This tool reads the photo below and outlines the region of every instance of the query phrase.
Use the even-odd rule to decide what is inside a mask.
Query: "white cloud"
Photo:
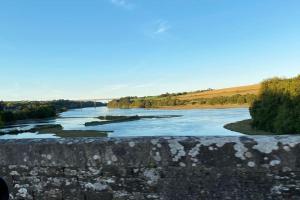
[[[158,20],[156,23],[156,28],[154,32],[154,34],[162,34],[168,32],[171,27],[168,21],[162,20]]]
[[[110,0],[113,5],[127,9],[133,9],[134,5],[127,0]]]
[[[169,31],[173,28],[167,20],[159,19],[154,21],[153,21],[145,26],[143,29],[143,31],[144,35],[153,39],[162,40],[173,38],[173,34]]]

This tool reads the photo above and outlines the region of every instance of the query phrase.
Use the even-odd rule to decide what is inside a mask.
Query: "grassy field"
[[[190,104],[186,105],[170,106],[162,106],[157,109],[168,110],[177,110],[194,109],[218,109],[235,108],[247,108],[250,106],[247,104],[226,104],[220,105],[222,104],[212,105],[195,105]]]
[[[239,94],[242,95],[251,94],[258,95],[260,88],[260,84],[254,84],[256,85],[251,85],[235,87],[227,88],[201,92],[190,92],[186,94],[182,95],[176,96],[176,99],[190,101],[206,98],[206,99],[223,96],[223,97],[227,97]],[[165,106],[158,107],[161,109],[209,109],[213,108],[218,109],[228,108],[249,107],[249,104],[219,104],[211,105],[187,104],[187,105]]]
[[[181,95],[177,97],[178,99],[183,100],[190,100],[202,98],[210,98],[222,96],[232,96],[238,94],[242,95],[249,94],[253,94],[257,95],[259,91],[260,87],[260,84],[256,84],[254,85],[249,85],[245,86],[235,87],[220,89],[213,90],[209,91],[201,92],[191,92],[184,95]]]
[[[108,103],[108,107],[113,108],[140,108],[163,109],[198,109],[221,108],[225,108],[248,107],[255,100],[259,92],[260,88],[260,84],[254,84],[256,85],[251,85],[236,87],[221,89],[211,89],[199,91],[192,92],[172,93],[170,94],[168,93],[156,96],[138,97],[126,97],[116,100],[114,100]]]
[[[240,121],[228,124],[227,124],[223,127],[234,132],[239,132],[248,135],[276,135],[276,134],[269,132],[254,129],[251,125],[252,120],[251,119],[247,119],[247,120]]]

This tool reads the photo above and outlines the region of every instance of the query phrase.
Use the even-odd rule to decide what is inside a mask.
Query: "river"
[[[65,130],[90,130],[113,131],[112,133],[109,133],[109,137],[147,136],[227,136],[242,135],[222,128],[225,124],[250,118],[248,109],[244,108],[218,109],[205,109],[183,110],[174,110],[124,109],[110,109],[106,107],[98,107],[96,108],[92,108],[76,109],[61,113],[59,118],[41,123],[44,124],[61,124]],[[104,115],[149,115],[153,116],[164,115],[182,115],[181,117],[157,119],[143,119],[136,121],[125,122],[88,127],[83,126],[85,122],[95,121],[95,117],[102,116]],[[4,135],[0,136],[0,139],[13,139],[36,138],[57,138],[57,136],[53,134],[22,133],[17,135]],[[18,127],[18,129],[32,127],[38,123],[31,123]]]

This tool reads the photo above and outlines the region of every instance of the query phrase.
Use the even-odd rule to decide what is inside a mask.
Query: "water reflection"
[[[109,137],[143,136],[208,136],[241,135],[241,134],[224,129],[223,126],[228,123],[250,118],[248,109],[244,108],[224,109],[205,109],[201,110],[197,109],[193,110],[159,110],[137,109],[109,109],[105,107],[100,107],[96,108],[87,108],[70,110],[60,114],[60,118],[48,121],[45,123],[54,124],[61,124],[65,130],[88,130],[111,131],[115,131],[109,134]],[[127,122],[88,127],[83,126],[85,122],[95,121],[95,117],[101,116],[103,115],[138,115],[142,116],[153,115],[182,115],[182,117],[158,119],[143,119],[136,121]],[[0,139],[9,139],[16,138],[14,139],[31,138],[56,138],[55,134],[49,134],[23,133],[16,135],[6,135],[0,136]],[[39,123],[30,123],[18,128],[29,128]]]

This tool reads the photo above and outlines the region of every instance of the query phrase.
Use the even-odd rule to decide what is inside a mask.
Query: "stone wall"
[[[10,191],[10,199],[36,199],[83,200],[98,199],[102,200],[153,199],[172,200],[229,199],[251,199],[255,200],[280,199],[300,199],[300,137],[295,135],[290,137],[165,137],[159,138],[83,139],[0,140],[0,175],[6,181]]]

